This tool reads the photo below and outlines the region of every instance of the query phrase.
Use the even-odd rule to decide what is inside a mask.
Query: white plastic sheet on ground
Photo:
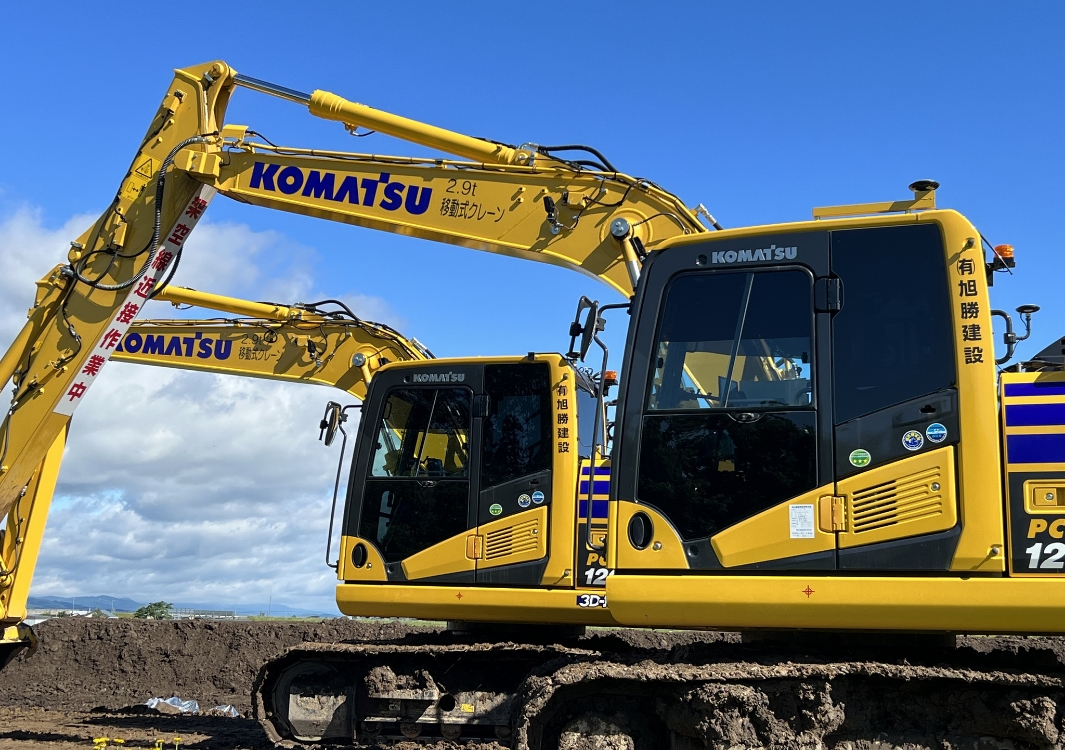
[[[150,699],[144,704],[151,708],[156,708],[161,703],[166,704],[176,709],[182,713],[196,713],[200,712],[200,707],[198,701],[194,700],[183,700],[176,695],[168,699],[164,699],[156,697]],[[207,713],[211,715],[222,716],[226,716],[237,719],[240,715],[237,709],[231,704],[223,704],[210,709]]]
[[[155,708],[161,703],[167,704],[177,709],[183,713],[192,713],[199,712],[200,708],[197,700],[190,700],[186,701],[175,695],[171,698],[165,699],[154,697],[148,700],[145,705],[151,708]]]

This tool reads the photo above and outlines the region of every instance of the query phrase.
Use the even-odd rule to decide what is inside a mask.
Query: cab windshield
[[[388,396],[379,428],[372,467],[372,477],[437,477],[462,478],[468,475],[468,448],[471,417],[471,393],[465,388],[420,388],[393,390]]]
[[[805,272],[795,271],[749,273],[735,272],[697,274],[679,277],[669,285],[655,351],[656,355],[647,405],[649,410],[774,409],[812,406],[812,324],[811,279]]]

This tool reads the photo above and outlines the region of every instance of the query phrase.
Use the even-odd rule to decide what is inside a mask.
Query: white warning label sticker
[[[795,539],[811,539],[815,537],[814,522],[814,505],[810,504],[796,504],[789,506],[790,518],[790,538]]]
[[[200,218],[217,191],[213,187],[203,185],[194,194],[164,240],[160,238],[159,246],[150,267],[144,270],[140,280],[130,288],[123,304],[118,307],[109,327],[89,353],[68,391],[63,396],[53,411],[58,414],[71,416],[125,334],[133,320],[150,297],[157,282],[163,278],[171,262]]]

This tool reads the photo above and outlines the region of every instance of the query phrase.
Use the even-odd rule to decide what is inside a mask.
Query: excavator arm
[[[158,296],[162,300],[251,317],[232,319],[135,320],[115,347],[111,359],[174,368],[337,387],[362,400],[373,373],[388,362],[432,360],[433,354],[415,339],[407,337],[385,325],[360,319],[338,301],[289,306],[248,301],[172,286]],[[65,430],[8,514],[6,526],[0,532],[0,613],[23,618],[30,584],[60,466],[65,438]],[[16,623],[0,629],[0,668],[19,649],[34,644],[32,631]]]
[[[222,67],[218,75],[229,74],[232,83],[304,105],[312,115],[342,123],[350,132],[365,128],[460,157],[466,161],[385,156],[281,147],[252,140],[257,134],[244,126],[229,125],[207,143],[193,145],[178,154],[174,165],[236,200],[508,255],[557,264],[592,275],[631,297],[644,253],[669,237],[708,231],[679,198],[647,180],[622,174],[594,148],[570,145],[550,147],[529,143],[517,147],[472,137],[371,108],[318,89],[310,95],[244,76]],[[701,205],[698,209],[716,229],[721,227]],[[582,153],[591,158],[565,159],[559,154]]]
[[[433,354],[417,340],[406,336],[385,325],[359,319],[347,310],[323,314],[319,307],[274,305],[247,301],[170,286],[158,297],[179,304],[188,304],[252,317],[207,319],[135,320],[111,356],[113,360],[183,369],[337,387],[362,400],[374,372],[389,362],[432,360]]]
[[[137,354],[118,350],[146,301],[167,290],[188,237],[217,192],[242,202],[565,266],[594,276],[628,296],[638,280],[642,255],[670,237],[707,231],[678,198],[647,181],[623,175],[596,151],[582,147],[509,146],[456,133],[380,111],[321,91],[306,95],[240,75],[220,61],[178,70],[113,198],[101,217],[72,243],[66,260],[41,279],[26,323],[0,361],[0,388],[11,381],[14,395],[0,423],[0,519],[8,515],[8,532],[0,544],[5,553],[0,573],[0,627],[20,622],[33,566],[13,583],[22,552],[34,559],[47,508],[30,509],[27,498],[51,496],[71,416],[111,356]],[[465,160],[395,157],[276,147],[244,126],[225,125],[224,116],[231,95],[240,86],[306,105],[312,115],[341,122],[351,130],[364,126]],[[305,339],[357,354],[359,336],[373,331],[352,323],[309,321],[287,323],[294,353]],[[251,314],[258,322],[227,323],[226,335],[238,336],[272,318]],[[313,378],[309,342],[303,368],[292,365],[293,379]],[[316,325],[322,340],[295,331]],[[592,158],[573,160],[559,156],[583,151]],[[180,323],[172,322],[165,335],[177,337]],[[345,387],[360,388],[355,378]]]

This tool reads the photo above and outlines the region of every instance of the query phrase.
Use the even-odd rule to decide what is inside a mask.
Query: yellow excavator
[[[921,661],[913,653],[845,662],[795,652],[767,663],[765,653],[661,652],[562,641],[560,627],[630,627],[738,630],[750,634],[867,632],[881,645],[918,634],[1065,634],[1065,359],[1060,341],[1033,358],[996,371],[1029,334],[1034,306],[1022,306],[1025,335],[988,295],[996,273],[1013,272],[1009,245],[992,246],[962,214],[936,208],[936,183],[922,179],[903,200],[814,209],[812,221],[724,230],[703,208],[692,210],[656,184],[619,173],[603,155],[586,146],[509,145],[469,137],[362,106],[326,92],[302,93],[240,75],[221,62],[179,70],[109,210],[40,284],[27,326],[0,363],[0,380],[15,379],[15,397],[4,422],[0,513],[24,498],[51,492],[70,414],[121,341],[126,357],[131,347],[129,326],[145,299],[175,291],[168,285],[186,237],[214,196],[550,263],[596,276],[628,299],[605,307],[583,298],[571,329],[568,355],[390,362],[373,373],[363,406],[347,489],[338,569],[337,606],[347,615],[447,620],[454,625],[438,643],[304,645],[267,664],[256,686],[257,713],[274,740],[377,743],[381,738],[502,738],[517,747],[556,747],[563,735],[626,736],[629,747],[710,747],[742,741],[774,748],[876,738],[878,741],[973,743],[983,737],[1023,739],[1050,748],[1059,735],[1064,680],[1060,662]],[[355,132],[364,127],[447,153],[466,161],[381,156],[274,146],[248,127],[223,124],[227,100],[239,86],[292,101]],[[625,310],[629,319],[620,380],[608,375],[604,312]],[[200,351],[196,338],[168,331],[163,357]],[[595,400],[587,443],[580,439],[575,403],[583,392]],[[1002,317],[1006,354],[997,363],[991,318]],[[593,343],[604,352],[599,374],[580,368]],[[889,715],[874,708],[891,696],[915,708]],[[613,424],[604,425],[608,387],[618,388]],[[339,406],[326,416],[327,432],[340,424]]]

